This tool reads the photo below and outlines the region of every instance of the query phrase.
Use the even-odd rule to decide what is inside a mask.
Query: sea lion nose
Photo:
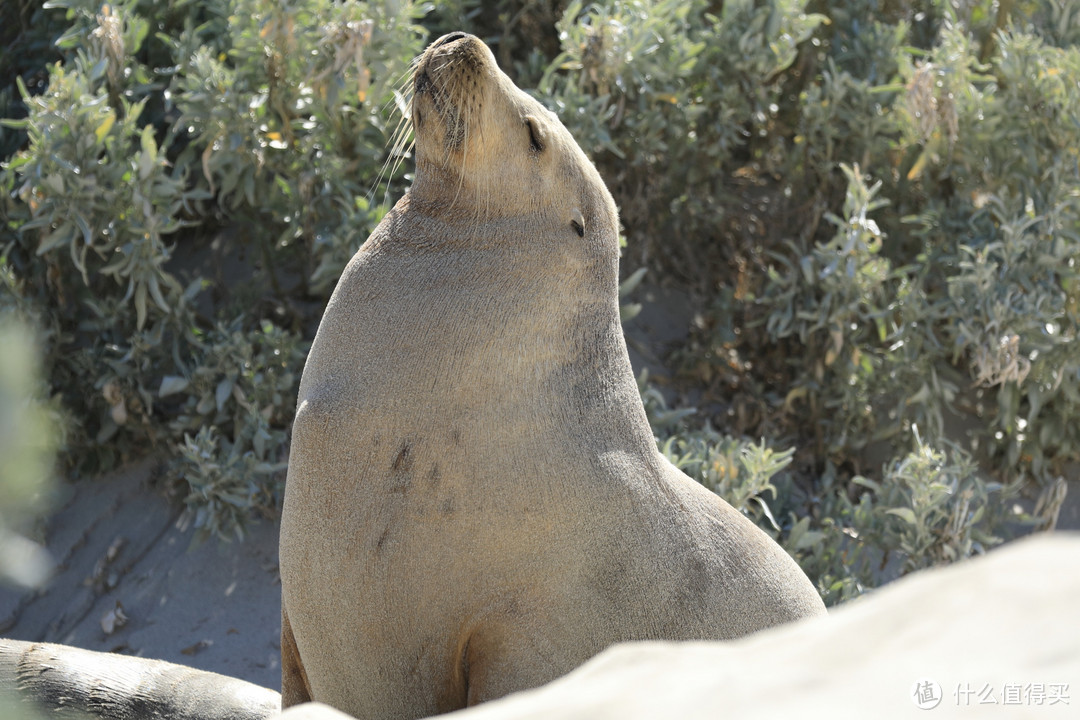
[[[440,47],[451,42],[468,37],[468,34],[463,32],[453,32],[443,36],[434,42],[431,47],[435,48]]]

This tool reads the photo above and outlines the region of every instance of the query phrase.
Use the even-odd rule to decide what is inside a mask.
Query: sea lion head
[[[490,49],[477,37],[457,31],[437,39],[419,57],[414,68],[411,122],[415,136],[416,176],[411,195],[437,205],[440,216],[455,215],[472,224],[509,217],[526,218],[535,236],[557,237],[562,233],[602,245],[608,254],[617,248],[617,210],[600,176],[558,117],[517,86],[500,70]]]

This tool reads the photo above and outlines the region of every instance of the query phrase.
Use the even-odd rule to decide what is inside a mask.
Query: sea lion
[[[349,263],[331,297],[308,357],[300,385],[281,523],[283,707],[314,699],[360,718],[416,718],[445,712],[536,686],[565,674],[617,641],[726,639],[825,611],[809,579],[780,547],[740,513],[671,465],[658,451],[632,373],[618,315],[618,211],[599,174],[558,119],[499,70],[489,49],[477,37],[455,32],[432,43],[415,64],[411,117],[416,139],[415,182]]]

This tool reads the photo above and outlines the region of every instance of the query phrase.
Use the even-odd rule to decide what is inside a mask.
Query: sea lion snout
[[[454,83],[463,72],[467,74],[477,72],[486,67],[494,68],[496,63],[487,46],[477,37],[461,32],[456,32],[445,35],[430,45],[418,58],[414,80],[414,90],[419,93],[433,90],[437,92],[448,89],[444,85]]]
[[[457,31],[446,34],[435,41],[429,47],[433,49],[439,48],[452,42],[473,36],[463,32]]]
[[[440,136],[435,145],[443,154],[464,152],[466,140],[471,129],[475,135],[480,121],[479,114],[483,104],[485,76],[491,73],[496,63],[484,43],[474,36],[459,31],[444,36],[431,45],[418,59],[413,78],[412,124],[419,140],[423,135]],[[418,142],[418,153],[423,154],[424,142]],[[434,125],[424,122],[433,116],[437,116]]]

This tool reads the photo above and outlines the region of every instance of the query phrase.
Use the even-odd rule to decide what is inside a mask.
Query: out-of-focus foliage
[[[55,0],[42,6],[19,0],[3,5],[11,85],[1,89],[3,168],[0,174],[0,247],[7,258],[7,305],[18,305],[38,326],[51,390],[70,416],[67,459],[91,471],[156,447],[171,457],[181,490],[206,533],[234,534],[249,510],[275,503],[302,359],[326,297],[345,263],[408,182],[389,142],[405,101],[398,87],[430,33],[467,29],[486,39],[507,71],[557,112],[601,170],[622,210],[628,269],[649,267],[657,281],[684,283],[704,304],[692,336],[675,358],[701,412],[691,416],[651,403],[662,449],[676,463],[736,504],[797,556],[832,601],[880,580],[882,565],[901,572],[979,552],[996,541],[1008,495],[1024,484],[1044,492],[1044,516],[1060,503],[1061,480],[1080,460],[1080,5],[1073,0],[1017,0],[1013,2],[738,0],[551,2],[440,0],[426,4],[317,0],[176,0],[172,2]]]
[[[56,449],[62,443],[64,420],[61,409],[49,398],[48,385],[41,375],[41,337],[36,337],[32,328],[41,320],[19,296],[14,277],[4,258],[0,254],[0,459],[0,557],[0,584],[10,583],[31,588],[41,585],[49,576],[54,564],[47,551],[33,539],[36,521],[48,510]],[[41,716],[34,708],[27,707],[8,690],[0,691],[0,716],[14,720],[39,720]]]
[[[47,508],[53,473],[54,456],[62,423],[61,413],[50,400],[47,386],[38,375],[39,368],[37,343],[24,317],[13,307],[0,305],[0,457],[4,458],[0,466],[0,582],[13,582],[26,587],[38,586],[46,579],[51,568],[51,562],[45,550],[28,536],[33,534],[35,522]],[[0,282],[11,282],[10,273],[0,257]]]

